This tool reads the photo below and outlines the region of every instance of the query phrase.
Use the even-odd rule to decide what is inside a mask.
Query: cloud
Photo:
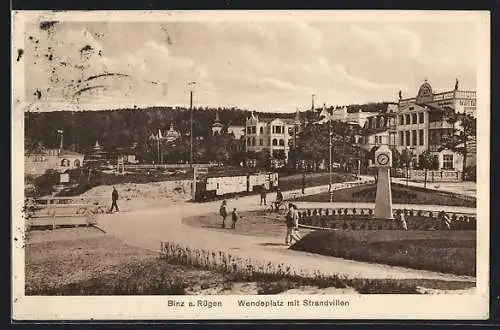
[[[475,86],[475,73],[474,28],[462,24],[442,23],[409,24],[398,22],[307,22],[296,21],[265,22],[249,21],[229,22],[95,23],[59,23],[50,35],[36,27],[30,32],[40,43],[31,42],[25,53],[27,61],[38,62],[28,65],[26,95],[35,101],[34,91],[43,87],[41,101],[67,101],[81,104],[101,102],[138,104],[187,104],[189,100],[189,81],[195,80],[195,103],[206,105],[246,106],[262,110],[272,111],[276,109],[292,111],[298,106],[310,106],[310,94],[316,94],[321,103],[334,104],[395,100],[400,89],[406,94],[414,94],[424,78],[428,78],[436,89],[445,89],[458,77],[462,86]],[[52,47],[53,58],[50,62],[45,56],[48,46]],[[104,73],[118,73],[122,75],[104,75],[90,81],[86,79]],[[75,98],[75,92],[86,89]]]

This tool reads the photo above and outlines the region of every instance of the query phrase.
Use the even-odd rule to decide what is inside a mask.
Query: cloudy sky
[[[452,89],[458,77],[462,89],[476,89],[476,26],[470,22],[434,21],[411,22],[321,21],[239,22],[130,22],[62,22],[52,25],[31,24],[26,26],[25,51],[25,91],[27,100],[45,103],[60,102],[75,105],[98,104],[111,108],[125,105],[141,107],[156,104],[185,106],[189,104],[189,81],[195,81],[194,105],[213,106],[232,106],[265,111],[291,111],[310,107],[312,94],[316,95],[317,104],[339,105],[375,101],[396,101],[399,89],[405,98],[414,96],[423,80],[427,79],[436,90]]]

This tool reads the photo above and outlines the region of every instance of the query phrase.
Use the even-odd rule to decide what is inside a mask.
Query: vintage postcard
[[[470,11],[111,11],[62,12],[20,11],[12,13],[12,169],[12,201],[13,319],[18,320],[59,320],[392,319],[486,319],[489,315],[489,226],[490,12]]]

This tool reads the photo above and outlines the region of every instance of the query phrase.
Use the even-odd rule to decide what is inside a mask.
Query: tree
[[[266,168],[264,169],[270,168],[271,162],[271,157],[270,153],[268,149],[264,149],[256,153],[256,158],[257,166],[261,168]]]
[[[425,171],[424,178],[424,188],[426,188],[427,180],[427,171],[429,170],[433,170],[438,169],[439,165],[439,161],[437,156],[432,154],[428,151],[424,151],[419,157],[419,167]]]
[[[406,169],[406,183],[408,186],[409,175],[409,171],[411,164],[411,162],[413,158],[413,154],[411,150],[409,149],[403,149],[399,158],[399,162],[398,166]]]
[[[463,156],[462,173],[462,180],[466,180],[466,166],[468,153],[471,142],[475,141],[477,132],[476,131],[476,118],[473,117],[467,114],[461,114],[453,112],[447,121],[448,123],[453,124],[452,134],[441,136],[441,142],[442,146],[441,150],[447,149],[460,154]]]

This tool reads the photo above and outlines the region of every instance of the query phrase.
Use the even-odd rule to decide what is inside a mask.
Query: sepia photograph
[[[175,319],[487,319],[489,304],[489,229],[490,13],[478,11],[324,11],[192,11],[12,12],[12,203],[13,317],[20,320]]]

